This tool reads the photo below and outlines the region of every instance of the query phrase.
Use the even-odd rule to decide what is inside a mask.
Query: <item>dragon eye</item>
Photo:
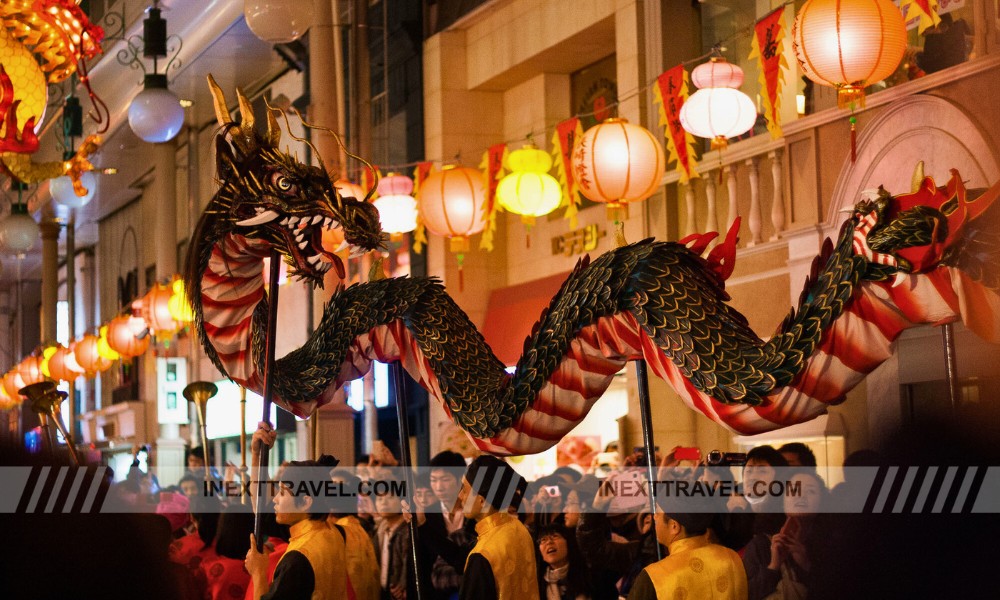
[[[293,189],[294,185],[291,180],[287,177],[279,174],[275,174],[273,180],[275,187],[282,191],[287,192]]]

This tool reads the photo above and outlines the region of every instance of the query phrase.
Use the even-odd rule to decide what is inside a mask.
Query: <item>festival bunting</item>
[[[756,23],[751,41],[752,47],[749,59],[757,58],[759,62],[759,83],[761,87],[761,99],[768,129],[773,139],[779,139],[782,135],[780,120],[780,95],[784,80],[783,68],[787,69],[788,65],[783,53],[783,43],[785,32],[783,21],[784,7],[780,7]]]
[[[572,152],[575,141],[584,135],[579,117],[574,117],[561,122],[557,125],[552,138],[552,150],[553,162],[556,167],[557,179],[561,185],[566,209],[564,218],[570,220],[570,230],[575,230],[577,226],[577,216],[580,204],[579,187],[574,178],[572,168]]]
[[[423,183],[432,172],[433,168],[433,162],[418,162],[413,172],[413,177],[414,183],[413,194],[418,206],[420,205],[420,192]],[[421,213],[418,209],[417,226],[414,232],[413,250],[417,253],[421,253],[424,246],[427,242],[425,228],[422,219]]]
[[[654,91],[655,98],[660,108],[660,125],[664,127],[669,153],[668,161],[675,161],[677,170],[680,174],[680,183],[684,184],[691,178],[700,177],[695,168],[694,138],[682,126],[679,117],[681,107],[688,95],[687,81],[688,75],[681,64],[659,75]]]
[[[938,12],[939,6],[937,0],[900,0],[899,7],[905,18],[908,23],[915,18],[919,18],[918,29],[918,34],[921,34],[928,28],[937,26],[941,21]]]
[[[500,180],[503,176],[503,166],[507,153],[506,143],[498,143],[488,148],[479,167],[483,171],[485,191],[487,196],[484,208],[486,225],[479,245],[480,249],[493,251],[493,241],[496,225],[495,221],[498,204],[496,200],[496,190]]]

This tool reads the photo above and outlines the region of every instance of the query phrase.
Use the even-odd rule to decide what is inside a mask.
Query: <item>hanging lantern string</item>
[[[710,50],[698,56],[681,62],[683,66],[699,63],[713,56],[722,57],[727,48],[727,44],[741,37],[753,34],[754,28],[759,21],[776,11],[785,7],[795,4],[795,0],[787,0],[769,12],[760,19],[756,19],[748,25],[735,31],[712,45]],[[578,118],[593,117],[599,112],[605,112],[618,106],[626,101],[649,91],[656,85],[656,77],[644,85],[624,95],[620,95],[615,102],[607,104],[599,111],[583,112],[572,115],[566,118]],[[380,165],[384,170],[399,172],[426,162],[434,162],[446,164],[453,164],[459,161],[461,155],[459,152],[452,160],[438,159],[424,159],[403,163],[396,163],[389,165]],[[529,142],[539,136],[543,139],[548,139],[555,130],[555,126],[537,131],[531,131],[523,136],[504,141],[505,144],[510,145],[528,140]],[[359,167],[348,170],[349,175],[356,177],[364,170]]]

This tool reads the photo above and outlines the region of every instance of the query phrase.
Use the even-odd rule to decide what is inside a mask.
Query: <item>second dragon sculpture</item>
[[[993,207],[1000,185],[971,199],[956,173],[943,189],[924,178],[917,192],[896,198],[885,193],[859,203],[834,244],[827,241],[797,306],[768,340],[757,336],[740,313],[726,304],[725,278],[732,272],[736,233],[706,257],[701,256],[711,237],[698,235],[686,244],[645,240],[578,263],[527,339],[515,372],[509,375],[469,319],[434,278],[394,278],[337,289],[307,343],[276,362],[274,402],[300,416],[308,416],[316,406],[330,401],[339,386],[366,373],[372,360],[397,361],[438,400],[481,450],[497,454],[536,453],[552,446],[581,421],[628,359],[645,358],[655,374],[668,381],[689,406],[739,433],[752,434],[808,420],[824,412],[891,354],[894,339],[909,326],[962,320],[988,340],[1000,339],[1000,239],[1000,210]],[[324,168],[301,164],[278,149],[281,132],[270,109],[265,133],[257,132],[249,103],[239,94],[241,122],[232,119],[221,90],[211,81],[221,128],[216,140],[219,189],[200,220],[188,259],[186,278],[202,344],[215,365],[235,382],[259,393],[262,389],[267,306],[261,263],[275,248],[289,265],[289,274],[319,286],[330,268],[345,273],[340,259],[320,245],[323,228],[339,228],[354,253],[378,249],[384,240],[374,205],[338,194]]]

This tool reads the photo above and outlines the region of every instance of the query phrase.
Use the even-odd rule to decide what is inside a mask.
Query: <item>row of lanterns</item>
[[[25,386],[51,379],[71,382],[80,376],[92,378],[110,368],[116,360],[133,358],[147,352],[153,336],[163,343],[194,319],[194,315],[186,300],[183,282],[178,276],[168,284],[156,284],[145,296],[134,302],[132,308],[135,314],[129,313],[120,314],[98,329],[98,334],[88,333],[66,346],[57,343],[48,346],[24,359],[3,375],[0,384],[0,408],[8,407],[19,396],[18,391]]]

